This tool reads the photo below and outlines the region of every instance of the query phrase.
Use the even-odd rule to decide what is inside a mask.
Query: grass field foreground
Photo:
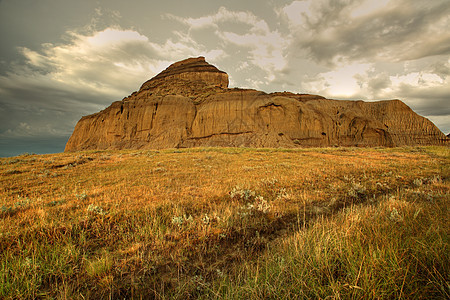
[[[167,299],[257,299],[328,298],[335,299],[450,298],[449,220],[450,152],[449,147],[411,147],[403,148],[250,149],[246,148],[205,148],[152,151],[95,151],[46,155],[25,155],[0,159],[0,298],[11,299],[49,298],[68,299],[148,298]]]

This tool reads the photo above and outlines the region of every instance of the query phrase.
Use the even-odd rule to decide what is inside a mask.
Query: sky
[[[231,87],[251,88],[268,92],[283,91],[316,94],[332,99],[368,100],[401,99],[417,113],[431,120],[445,134],[450,133],[450,3],[446,0],[267,0],[192,0],[188,1],[118,0],[0,0],[0,156],[11,156],[23,153],[61,153],[78,120],[83,116],[97,112],[138,90],[141,84],[157,74],[172,63],[190,57],[205,56],[207,61],[228,73]]]

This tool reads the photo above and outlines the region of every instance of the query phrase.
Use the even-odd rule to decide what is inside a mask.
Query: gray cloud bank
[[[0,72],[0,156],[13,155],[23,152],[61,152],[79,117],[98,111],[133,92],[145,81],[175,61],[188,57],[203,55],[212,63],[229,74],[232,86],[255,88],[267,91],[288,91],[319,94],[334,99],[401,99],[418,113],[430,119],[445,133],[450,133],[450,32],[450,7],[447,0],[420,1],[402,0],[307,0],[268,2],[251,10],[239,1],[233,1],[222,7],[210,4],[202,10],[184,12],[139,0],[139,7],[150,12],[154,5],[153,15],[133,19],[128,16],[137,13],[118,1],[109,7],[101,1],[98,8],[82,0],[80,6],[91,13],[89,18],[83,18],[80,24],[72,22],[56,37],[52,36],[43,19],[35,16],[36,26],[42,24],[42,40],[19,43],[12,28],[11,34],[1,29],[2,40],[16,46],[1,49]],[[17,2],[1,1],[0,6],[0,27],[5,28],[7,8],[12,9]],[[80,7],[74,14],[83,13]],[[202,1],[192,1],[194,6]],[[64,27],[64,20],[57,20]]]

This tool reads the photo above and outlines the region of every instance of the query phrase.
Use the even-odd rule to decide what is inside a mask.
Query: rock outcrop
[[[199,81],[209,85],[217,86],[223,88],[227,88],[229,82],[227,73],[219,70],[214,66],[206,62],[204,57],[200,57],[196,58],[190,58],[173,64],[156,76],[146,82],[141,86],[140,91],[144,90],[157,88],[158,86],[170,84],[175,81],[179,80],[193,82],[197,82]]]
[[[376,146],[439,145],[448,144],[449,139],[429,120],[418,115],[400,100],[394,100],[373,102],[330,100],[320,96],[304,94],[282,93],[268,93],[247,89],[228,89],[228,74],[207,63],[203,57],[189,59],[173,64],[156,76],[143,84],[139,90],[121,101],[115,102],[103,111],[84,117],[78,122],[66,146],[65,151],[73,151],[93,149],[154,149],[208,146],[245,147],[315,147],[338,146]]]

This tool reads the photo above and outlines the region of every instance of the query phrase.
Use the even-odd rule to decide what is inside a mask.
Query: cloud
[[[66,132],[62,131],[58,128],[53,127],[52,125],[48,123],[43,126],[33,126],[28,123],[24,122],[20,122],[16,127],[11,129],[7,129],[2,135],[2,137],[32,137],[47,136],[47,135],[54,136],[63,136],[67,134]]]
[[[342,99],[353,98],[359,94],[361,87],[360,77],[373,67],[372,64],[366,64],[355,63],[347,65],[329,71],[320,73],[316,75],[305,79],[301,86],[309,93],[316,93],[327,97],[344,98]]]
[[[226,8],[222,6],[218,9],[217,13],[209,15],[196,18],[190,18],[192,17],[185,18],[169,14],[164,15],[168,18],[175,20],[184,24],[188,26],[190,30],[196,30],[206,28],[214,28],[218,30],[224,23],[247,24],[253,30],[257,30],[268,31],[268,27],[265,21],[260,19],[251,12],[237,11],[231,11]]]
[[[272,81],[278,76],[280,72],[286,69],[288,63],[285,51],[290,42],[288,37],[276,30],[271,30],[266,21],[247,11],[231,11],[224,7],[220,7],[216,13],[196,18],[186,18],[170,15],[166,15],[166,17],[177,21],[187,26],[187,35],[192,35],[197,31],[207,29],[213,29],[214,35],[218,37],[224,48],[229,49],[234,46],[249,54],[242,57],[246,60],[239,63],[241,64],[247,64],[258,68],[265,73],[265,83]],[[255,78],[251,80],[246,80],[256,87],[255,83],[264,83],[260,77],[257,81]]]
[[[142,79],[154,74],[160,70],[174,56],[189,55],[199,51],[194,46],[181,42],[174,42],[169,39],[162,46],[151,42],[144,36],[135,31],[118,28],[107,28],[101,31],[94,32],[89,35],[84,35],[74,32],[68,32],[69,43],[60,45],[44,44],[40,52],[21,47],[21,51],[28,60],[28,66],[44,73],[46,78],[57,83],[64,83],[67,87],[74,86],[80,89],[94,90],[99,93],[106,94],[117,94],[129,91],[130,87],[137,86]]]
[[[422,79],[422,83],[419,85],[414,85],[402,82],[399,84],[393,87],[394,92],[400,94],[413,109],[420,114],[427,116],[437,116],[450,115],[450,106],[448,105],[450,97],[450,82],[448,81],[440,85],[433,82]]]
[[[74,88],[78,91],[95,91],[95,93],[113,95],[129,93],[130,89],[137,88],[142,81],[156,74],[175,60],[202,54],[216,58],[222,54],[222,50],[214,49],[207,51],[193,40],[183,36],[176,36],[174,40],[169,38],[164,44],[153,43],[145,36],[134,30],[125,30],[118,27],[111,27],[100,31],[96,31],[85,35],[72,31],[68,31],[66,37],[69,41],[64,44],[43,44],[41,49],[37,51],[23,47],[19,49],[27,61],[25,66],[19,66],[7,76],[0,77],[0,81],[4,87],[6,82],[32,82],[36,84],[51,85],[67,90]]]
[[[364,64],[355,63],[348,65],[336,68],[334,70],[320,73],[315,76],[307,77],[303,82],[302,86],[307,92],[322,95],[330,98],[371,100],[376,99],[401,99],[419,114],[430,117],[433,116],[447,116],[448,121],[445,128],[448,128],[450,124],[450,107],[448,104],[450,97],[450,77],[446,75],[448,72],[448,64],[442,64],[434,74],[437,66],[433,64],[423,70],[416,70],[413,68],[407,73],[408,67],[404,67],[402,74],[390,74],[382,69],[376,64]],[[439,123],[443,124],[444,122],[441,118]]]
[[[355,60],[372,63],[378,61],[403,61],[450,53],[450,34],[447,29],[450,25],[450,7],[447,0],[436,0],[423,2],[406,0],[376,1],[346,0],[306,0],[304,1],[295,1],[281,9],[279,13],[288,23],[295,40],[292,47],[306,49],[310,57],[322,64],[329,66],[344,64]]]

